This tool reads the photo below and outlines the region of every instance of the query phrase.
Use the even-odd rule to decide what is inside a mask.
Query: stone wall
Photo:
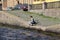
[[[32,9],[42,9],[42,4],[33,4],[32,7]]]
[[[47,16],[60,18],[60,1],[56,2],[54,2],[46,3],[46,6],[44,10],[43,8],[43,4],[40,4],[32,5],[32,10],[29,11],[32,12],[33,12],[41,14],[42,13]],[[33,11],[33,9],[34,9],[34,10]]]
[[[43,12],[43,15],[47,16],[60,18],[60,9],[58,8],[59,9],[55,8],[57,9],[51,9],[39,10],[30,10],[30,12],[32,12],[42,14]]]
[[[45,8],[45,9],[49,9],[56,8],[60,8],[60,1],[56,1],[58,2],[49,2],[47,3],[46,1]],[[32,9],[43,9],[43,3],[39,3],[41,4],[34,4],[32,5]]]
[[[47,3],[47,8],[60,8],[60,1],[56,2]]]

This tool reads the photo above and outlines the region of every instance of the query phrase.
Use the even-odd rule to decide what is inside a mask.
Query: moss
[[[39,16],[44,16],[42,12]]]
[[[60,37],[60,33],[53,32],[47,31],[38,30],[39,33],[42,33],[49,36],[53,36]]]

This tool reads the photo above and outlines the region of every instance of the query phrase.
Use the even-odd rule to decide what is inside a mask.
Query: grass
[[[38,15],[43,17],[44,18],[55,19],[59,20],[59,19],[55,17],[45,16],[42,12],[41,14],[37,13],[28,12],[26,13]]]
[[[4,11],[10,13],[11,14],[19,17],[27,21],[31,20],[29,18],[29,16],[33,16],[35,19],[35,20],[39,22],[38,25],[46,26],[58,24],[60,23],[60,19],[59,19],[55,17],[54,18],[52,17],[46,16],[42,14],[35,13],[24,11],[19,10],[16,10],[12,11]]]
[[[60,37],[60,34],[59,33],[51,32],[43,32],[42,30],[42,33],[48,35],[56,37]]]

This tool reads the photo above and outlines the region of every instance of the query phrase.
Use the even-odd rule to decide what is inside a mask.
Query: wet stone
[[[3,28],[0,28],[0,40],[60,40],[60,38],[48,36],[46,35],[35,32],[28,30],[27,31],[22,29],[21,30],[19,29],[13,29],[5,28],[7,29]]]
[[[4,37],[1,37],[0,35],[0,40],[8,40]]]

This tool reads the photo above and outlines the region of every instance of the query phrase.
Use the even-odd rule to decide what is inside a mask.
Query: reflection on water
[[[60,40],[60,38],[56,37],[53,37],[45,35],[44,34],[33,31],[28,30],[24,29],[17,29],[5,28],[0,28],[0,40]]]

